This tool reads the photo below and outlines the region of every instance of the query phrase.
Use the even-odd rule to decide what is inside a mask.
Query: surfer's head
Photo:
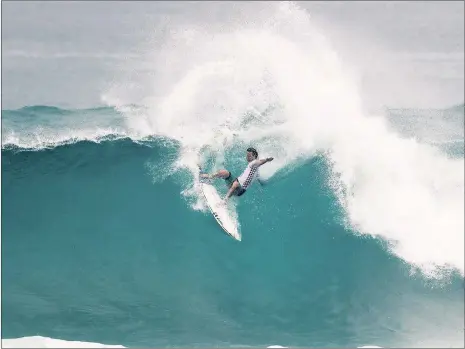
[[[258,158],[258,152],[253,148],[248,148],[247,151],[247,161],[252,161]]]

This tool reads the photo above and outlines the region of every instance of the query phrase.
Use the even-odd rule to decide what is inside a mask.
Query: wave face
[[[116,344],[128,347],[198,347],[267,346],[271,345],[323,347],[375,345],[385,347],[414,346],[463,346],[464,200],[463,105],[439,110],[390,109],[377,113],[366,112],[355,80],[329,43],[298,7],[285,2],[237,23],[228,23],[228,30],[194,25],[164,31],[163,45],[146,55],[147,73],[124,76],[101,96],[108,107],[68,110],[52,106],[34,106],[2,111],[2,233],[3,337],[57,338],[70,341]],[[195,178],[197,163],[203,161],[210,170],[225,167],[238,174],[245,166],[244,148],[255,146],[262,157],[272,156],[276,159],[261,170],[266,186],[255,186],[232,204],[243,241],[237,242],[224,234],[204,206]]]
[[[179,158],[181,147],[154,140],[149,144],[138,144],[127,138],[97,143],[83,141],[38,151],[12,149],[2,150],[3,206],[3,332],[6,339],[38,334],[50,337],[133,346],[217,346],[282,344],[321,346],[356,346],[372,343],[387,346],[445,338],[450,345],[459,342],[463,317],[463,287],[461,274],[449,274],[447,281],[426,279],[421,273],[412,274],[411,266],[393,255],[387,244],[368,235],[361,235],[342,224],[346,215],[328,181],[331,170],[323,156],[316,156],[272,177],[263,189],[254,187],[236,204],[243,241],[239,243],[223,234],[212,217],[185,191],[196,191],[189,170],[169,171]],[[226,153],[227,167],[239,168],[242,164],[232,150]],[[418,253],[422,254],[422,242],[418,240]]]

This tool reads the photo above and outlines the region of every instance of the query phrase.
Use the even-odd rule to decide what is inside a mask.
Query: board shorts
[[[225,179],[229,189],[232,186],[235,181],[237,181],[239,185],[233,192],[232,195],[234,196],[238,196],[238,197],[244,194],[246,191],[240,184],[238,181],[237,177],[233,179],[233,177],[230,171],[227,172],[229,172],[229,176]]]

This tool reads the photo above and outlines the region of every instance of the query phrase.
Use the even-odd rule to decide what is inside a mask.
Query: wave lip
[[[97,143],[104,141],[121,139],[126,138],[130,138],[127,134],[121,133],[115,130],[95,130],[83,131],[75,133],[56,135],[48,135],[34,134],[27,138],[19,136],[13,133],[7,135],[5,140],[2,143],[2,149],[8,150],[12,149],[29,150],[38,150],[54,148],[54,147],[76,143],[82,141],[89,141]]]
[[[127,116],[112,107],[101,107],[82,109],[63,109],[55,106],[41,105],[34,105],[12,110],[2,110],[2,149],[12,149],[37,150],[75,143],[81,141],[89,141],[98,142],[123,138],[130,138],[135,141],[142,140],[151,135],[134,132],[127,126]],[[137,106],[125,106],[124,111],[137,110]]]

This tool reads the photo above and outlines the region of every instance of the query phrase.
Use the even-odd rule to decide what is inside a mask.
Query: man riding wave
[[[259,178],[259,167],[268,162],[270,162],[274,159],[271,157],[264,159],[258,159],[258,152],[253,148],[248,148],[246,158],[248,163],[246,168],[240,176],[233,179],[231,172],[225,169],[220,170],[214,174],[201,174],[200,177],[206,179],[210,179],[221,178],[227,181],[229,186],[229,189],[224,199],[224,201],[228,200],[231,196],[239,196],[243,195],[250,186],[255,180]]]

